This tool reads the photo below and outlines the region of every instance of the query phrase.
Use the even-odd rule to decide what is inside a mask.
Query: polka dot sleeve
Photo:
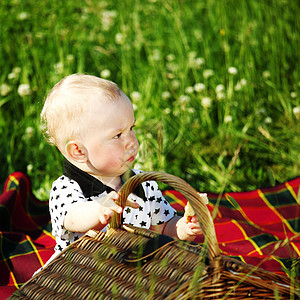
[[[123,223],[130,224],[135,226],[149,229],[151,225],[159,225],[168,221],[172,218],[177,214],[176,210],[173,208],[163,196],[160,190],[156,181],[147,181],[142,183],[142,185],[145,195],[146,196],[142,199],[133,194],[132,193],[130,197],[136,201],[140,206],[138,209],[134,209],[127,207],[124,209],[123,216]],[[137,174],[142,171],[134,169],[134,173]]]
[[[64,239],[64,236],[68,234],[66,230],[63,225],[65,216],[72,206],[79,204],[77,203],[88,201],[83,195],[78,183],[70,179],[65,176],[60,176],[53,184],[50,193],[49,207],[50,211],[52,226],[52,234],[58,239]]]
[[[143,183],[146,196],[147,200],[149,201],[152,218],[152,224],[150,225],[158,225],[164,223],[168,221],[176,215],[176,210],[173,208],[171,206],[168,202],[163,196],[162,193],[159,188],[157,182],[153,181],[148,181],[144,183]]]

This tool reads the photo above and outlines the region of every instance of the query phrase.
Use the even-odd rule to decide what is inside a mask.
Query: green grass
[[[32,179],[34,190],[38,196],[45,197],[52,181],[62,173],[62,158],[56,149],[47,145],[39,130],[39,115],[44,98],[52,86],[64,76],[76,72],[82,72],[100,76],[104,70],[110,70],[108,78],[114,81],[131,97],[136,109],[137,126],[136,131],[141,147],[139,158],[136,166],[145,170],[159,170],[174,174],[185,179],[198,190],[216,192],[249,190],[287,180],[300,175],[300,125],[294,108],[300,107],[299,48],[299,6],[297,1],[275,0],[215,0],[195,1],[189,0],[141,1],[108,1],[91,0],[65,1],[1,0],[0,5],[1,42],[0,47],[0,84],[1,88],[0,109],[1,169],[0,182],[4,181],[8,174],[16,170],[27,171]],[[20,84],[30,84],[30,95],[20,97],[18,92]],[[8,92],[3,84],[9,87]],[[228,72],[229,67],[234,74]]]

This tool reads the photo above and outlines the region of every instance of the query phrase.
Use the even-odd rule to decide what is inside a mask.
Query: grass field
[[[76,72],[93,74],[115,81],[132,100],[136,109],[136,132],[140,145],[140,153],[135,167],[145,170],[159,170],[174,174],[185,179],[198,190],[216,192],[249,190],[274,184],[300,175],[300,133],[299,22],[299,2],[283,0],[198,0],[164,0],[108,1],[90,0],[65,1],[1,0],[0,5],[1,40],[0,49],[0,138],[1,146],[0,157],[1,167],[0,182],[4,181],[10,172],[18,170],[28,172],[32,180],[35,193],[41,198],[46,198],[52,181],[62,173],[62,158],[56,149],[49,146],[40,133],[39,115],[45,96],[52,86],[64,76]]]

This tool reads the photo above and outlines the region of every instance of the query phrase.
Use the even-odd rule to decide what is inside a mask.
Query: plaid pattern
[[[8,177],[5,183],[3,192],[0,196],[0,299],[5,299],[9,296],[25,282],[30,278],[34,272],[42,266],[50,258],[54,251],[55,240],[50,233],[51,232],[50,217],[48,209],[48,202],[42,202],[36,199],[32,193],[30,182],[27,176],[20,172],[15,172]]]
[[[212,194],[207,194],[210,201],[208,207],[214,217],[214,223],[219,246],[223,254],[235,257],[249,264],[258,266],[262,268],[285,276],[287,272],[298,264],[298,273],[300,266],[300,193],[299,195],[300,177],[290,181],[272,188],[252,191],[248,192],[226,193],[222,195]],[[183,213],[184,208],[186,201],[179,192],[169,190],[164,192],[164,196],[170,201],[172,206],[178,211]],[[196,241],[201,242],[201,238]]]
[[[229,193],[222,195],[208,194],[210,202],[208,208],[215,216],[214,221],[220,248],[225,255],[233,256],[252,265],[258,265],[263,268],[284,275],[282,268],[290,269],[292,263],[291,258],[300,258],[300,237],[299,233],[300,217],[300,202],[297,197],[300,184],[300,177],[273,188],[239,193]],[[16,172],[9,176],[4,186],[3,192],[0,196],[0,299],[7,299],[20,285],[28,280],[36,270],[40,268],[52,256],[55,241],[51,234],[50,216],[48,210],[48,202],[42,202],[36,199],[32,193],[29,178],[22,173]],[[163,194],[179,213],[183,213],[186,200],[178,191],[168,190]],[[202,242],[200,237],[197,242]]]

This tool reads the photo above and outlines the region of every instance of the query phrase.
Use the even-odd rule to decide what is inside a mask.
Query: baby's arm
[[[64,227],[68,230],[74,232],[80,232],[84,233],[91,229],[101,230],[103,228],[107,225],[114,212],[118,213],[122,213],[123,209],[114,202],[119,198],[119,194],[113,191],[107,195],[92,201],[83,202],[73,207],[68,211],[66,216],[64,220]],[[126,204],[134,208],[138,208],[140,206],[138,204],[128,199]]]

